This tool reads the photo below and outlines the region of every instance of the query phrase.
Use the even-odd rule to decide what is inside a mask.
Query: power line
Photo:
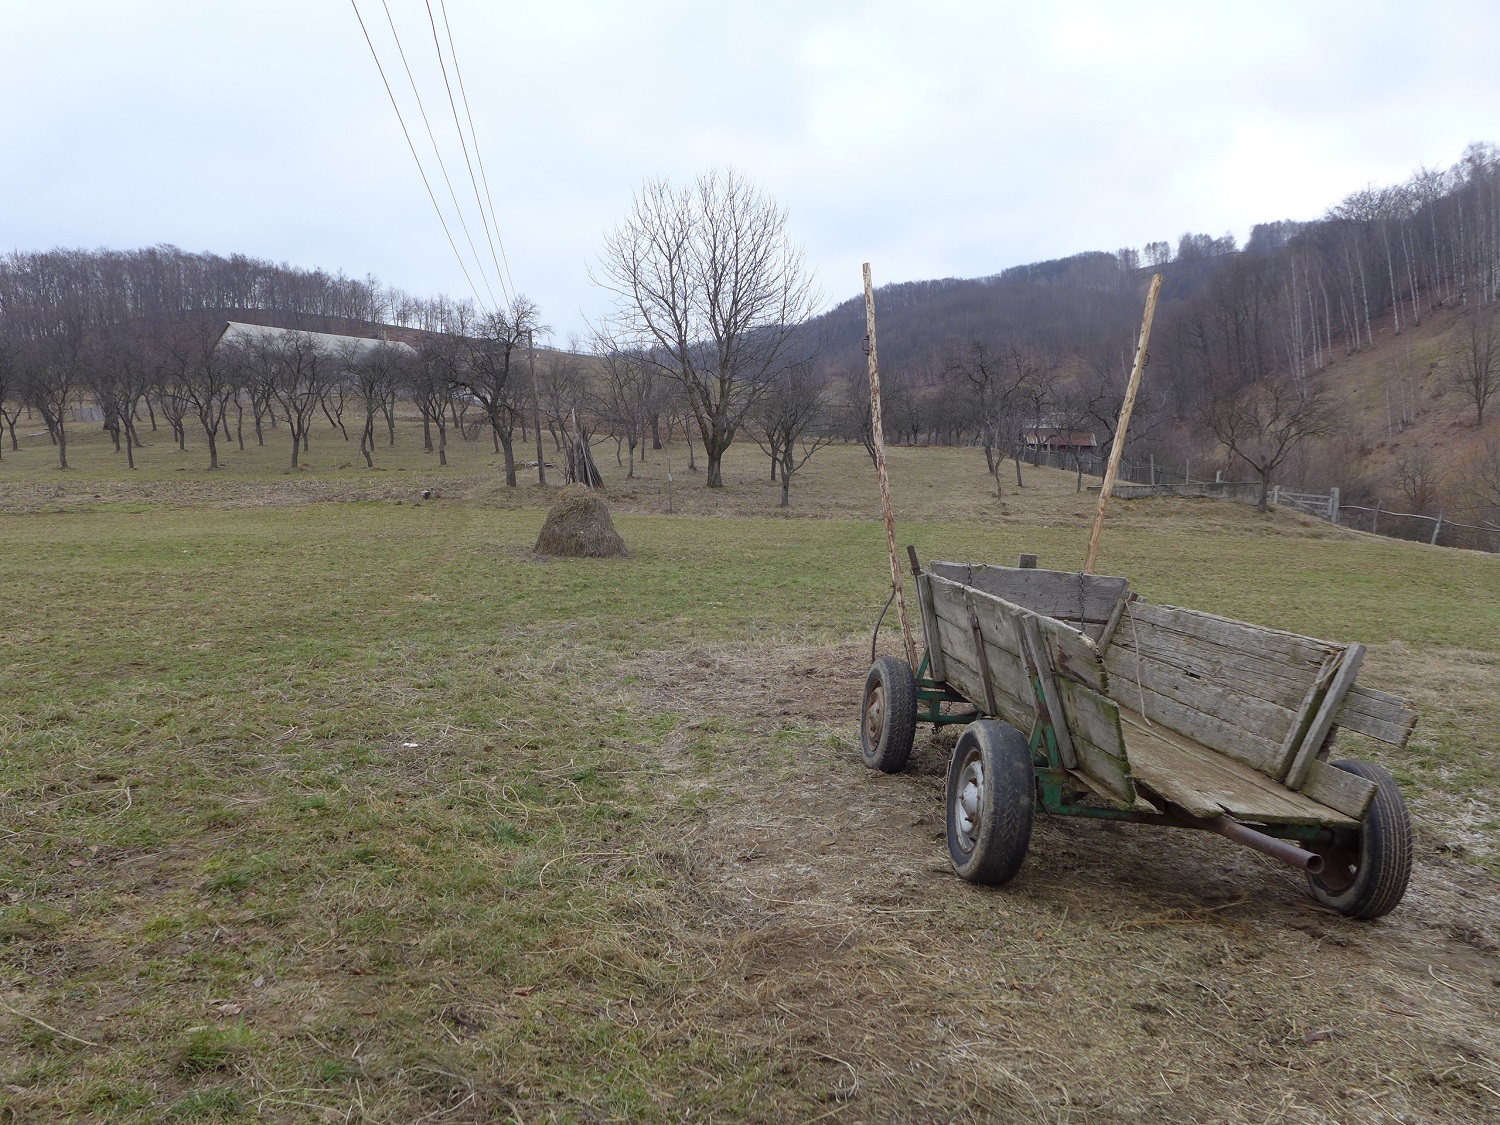
[[[496,253],[495,240],[498,230],[492,236],[490,218],[486,216],[484,202],[481,197],[473,166],[449,80],[430,0],[424,0],[438,60],[453,118],[481,219],[489,245],[490,254],[503,292],[509,301],[512,297],[506,286],[506,276]],[[449,27],[449,47],[456,75],[458,71],[457,58]],[[473,129],[472,116],[469,122],[476,158],[478,155],[478,141]]]
[[[387,2],[381,0],[400,57],[409,80],[420,113],[432,144],[435,155],[455,208],[460,225],[463,230],[489,294],[492,308],[498,305],[471,234],[448,173],[408,61]]]
[[[355,0],[350,0],[363,34],[394,110],[422,180],[450,246],[477,302],[482,304],[482,300],[453,237],[426,174],[385,73]]]
[[[451,27],[446,10],[445,0],[439,0],[440,10],[444,18],[445,30],[449,43],[449,48],[460,89],[460,93],[469,123],[470,133],[474,141],[475,155],[478,164],[491,219],[494,225],[495,239],[499,246],[500,255],[511,292],[516,290],[503,243],[484,164],[478,143],[477,134],[474,128],[471,110],[454,45]]]

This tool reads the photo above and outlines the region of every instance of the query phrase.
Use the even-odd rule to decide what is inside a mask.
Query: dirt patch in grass
[[[943,840],[943,777],[949,740],[923,735],[908,771],[894,778],[867,771],[856,757],[854,716],[869,650],[850,644],[692,650],[642,666],[646,701],[688,715],[668,743],[668,760],[717,794],[675,842],[690,858],[669,923],[705,967],[691,1007],[725,1036],[849,1120],[1228,1121],[1435,1121],[1488,1119],[1500,1113],[1500,917],[1491,879],[1445,854],[1435,831],[1426,832],[1411,892],[1398,912],[1376,923],[1353,923],[1318,908],[1292,871],[1215,836],[1041,818],[1023,874],[1004,890],[974,888],[953,876]]]

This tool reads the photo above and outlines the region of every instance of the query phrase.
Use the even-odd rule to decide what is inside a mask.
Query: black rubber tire
[[[1036,784],[1032,755],[1027,737],[1014,727],[1000,721],[980,720],[967,725],[959,739],[949,765],[946,802],[947,841],[950,857],[958,874],[967,881],[989,885],[1003,885],[1016,876],[1025,860],[1032,834],[1036,804]]]
[[[1323,874],[1307,876],[1312,894],[1321,903],[1351,918],[1374,919],[1391,912],[1401,901],[1409,884],[1413,854],[1413,832],[1409,813],[1397,783],[1388,771],[1375,764],[1354,759],[1331,763],[1334,767],[1375,782],[1378,790],[1360,829],[1343,834],[1332,846],[1317,849],[1326,859]]]
[[[888,773],[900,773],[907,765],[914,742],[917,715],[915,677],[909,663],[897,657],[884,656],[877,659],[870,669],[863,692],[860,716],[861,751],[866,766]]]

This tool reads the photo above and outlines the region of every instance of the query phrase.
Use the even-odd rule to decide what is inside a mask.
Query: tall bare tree
[[[689,186],[678,188],[663,179],[645,183],[623,222],[606,238],[598,281],[618,298],[622,327],[662,373],[680,383],[705,445],[708,487],[723,487],[722,460],[747,414],[771,379],[797,357],[798,327],[819,304],[799,248],[787,237],[787,212],[733,170],[707,172]]]
[[[1312,384],[1299,388],[1289,373],[1279,373],[1247,387],[1223,386],[1210,398],[1204,420],[1223,448],[1253,469],[1259,478],[1258,511],[1267,511],[1272,475],[1304,440],[1331,432],[1333,416],[1320,385]]]
[[[454,383],[482,408],[489,423],[497,452],[503,452],[506,484],[511,488],[517,485],[516,464],[514,452],[514,431],[530,398],[530,387],[523,386],[524,358],[531,333],[547,331],[540,323],[538,307],[523,296],[518,295],[509,307],[498,309],[477,321],[460,354],[455,354]]]
[[[1474,405],[1476,412],[1476,427],[1482,426],[1486,405],[1500,383],[1500,336],[1497,326],[1500,316],[1494,310],[1472,309],[1464,315],[1459,348],[1459,362],[1454,375],[1455,382]]]

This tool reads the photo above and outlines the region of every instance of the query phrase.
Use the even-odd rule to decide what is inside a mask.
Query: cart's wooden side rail
[[[1129,606],[1104,657],[1112,681],[1110,695],[1124,705],[1182,736],[1204,744],[1279,781],[1299,747],[1309,704],[1320,701],[1346,649],[1342,646],[1196,611],[1136,601]]]
[[[1024,730],[1032,730],[1038,708],[1031,679],[1034,671],[1046,693],[1055,693],[1056,706],[1050,708],[1064,763],[1082,770],[1114,796],[1128,803],[1136,799],[1117,708],[1107,696],[1108,677],[1097,648],[1088,638],[1072,628],[966,584],[929,572],[917,579],[930,667],[943,669],[943,680],[990,714]]]
[[[1035,569],[933,561],[929,569],[941,577],[984,591],[1044,617],[1071,624],[1098,643],[1122,596],[1128,592],[1129,584],[1125,578]]]

